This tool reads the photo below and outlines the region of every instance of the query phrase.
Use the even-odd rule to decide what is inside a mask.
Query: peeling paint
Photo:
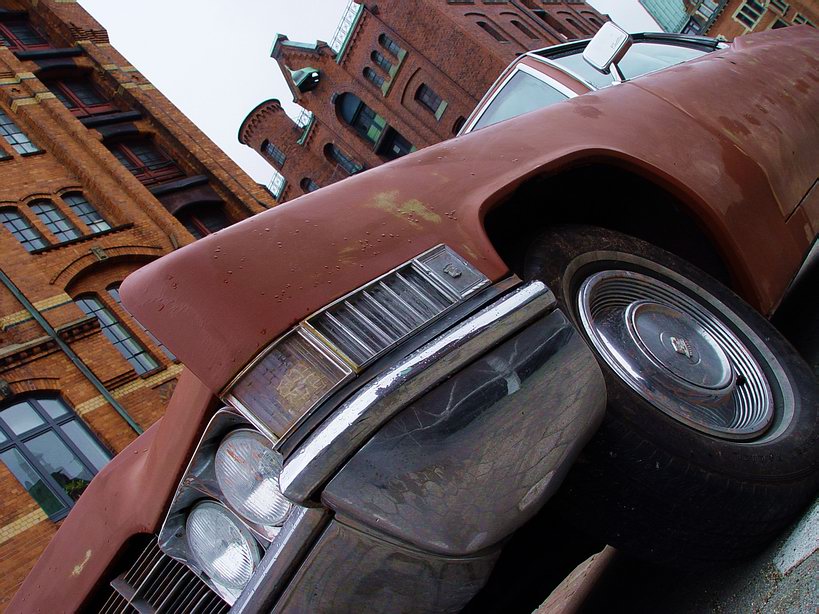
[[[77,565],[73,569],[71,575],[75,577],[79,576],[82,572],[85,566],[91,558],[93,552],[89,549],[90,550],[86,550],[83,560]]]
[[[419,224],[418,218],[436,224],[441,222],[441,216],[431,210],[423,203],[416,199],[410,199],[399,204],[398,199],[400,193],[396,190],[383,192],[374,195],[368,206],[376,208],[401,218],[415,225]]]

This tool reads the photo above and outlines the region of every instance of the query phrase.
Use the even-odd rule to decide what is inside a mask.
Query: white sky
[[[141,0],[135,12],[132,3],[107,0],[78,0],[108,31],[112,44],[201,129],[258,182],[268,184],[274,171],[256,152],[237,142],[239,124],[258,103],[270,98],[278,98],[292,117],[298,115],[298,109],[270,52],[276,33],[284,33],[292,40],[301,42],[330,41],[349,0],[148,0]],[[636,0],[591,0],[590,4],[631,32],[657,30],[656,24]]]

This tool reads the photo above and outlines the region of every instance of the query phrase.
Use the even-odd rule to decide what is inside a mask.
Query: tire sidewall
[[[538,239],[530,252],[538,255],[527,259],[525,277],[542,279],[552,289],[560,305],[589,342],[579,318],[577,300],[580,284],[591,274],[599,271],[617,269],[640,272],[660,280],[703,304],[721,303],[727,310],[713,310],[722,322],[737,334],[762,367],[773,393],[775,411],[773,424],[757,439],[743,442],[727,440],[701,432],[660,411],[627,385],[595,352],[606,380],[608,397],[607,421],[622,422],[621,426],[635,431],[670,455],[702,468],[706,472],[720,474],[752,483],[798,480],[815,471],[816,450],[819,445],[819,414],[816,410],[818,395],[815,378],[793,348],[769,322],[722,284],[680,258],[639,240],[596,228],[566,227],[555,229]],[[697,295],[683,282],[687,279],[705,291]]]

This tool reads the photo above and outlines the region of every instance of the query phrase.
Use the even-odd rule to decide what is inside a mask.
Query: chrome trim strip
[[[296,568],[301,562],[318,535],[325,527],[329,519],[329,512],[323,508],[294,508],[277,537],[257,567],[251,579],[231,609],[232,614],[254,614],[258,612],[268,612],[275,606],[275,601],[286,585]]]
[[[323,423],[287,461],[280,476],[280,486],[284,495],[296,503],[308,500],[375,431],[405,406],[511,334],[555,306],[555,297],[544,283],[535,281],[507,295],[415,352],[364,386]]]
[[[503,90],[511,79],[519,72],[523,72],[543,82],[565,96],[570,99],[580,95],[553,78],[525,64],[517,64],[514,69],[504,78],[491,96],[485,101],[480,102],[476,108],[480,110],[479,114],[471,116],[458,136],[470,133],[473,129],[474,125],[480,120],[494,100]],[[592,90],[596,89],[584,80],[541,58],[528,53],[524,55],[545,63],[567,74]]]

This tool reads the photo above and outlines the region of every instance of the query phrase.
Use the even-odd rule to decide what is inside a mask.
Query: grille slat
[[[229,606],[192,571],[185,565],[162,553],[158,546],[156,537],[152,537],[128,566],[126,571],[111,581],[105,593],[94,601],[101,604],[96,611],[102,614],[132,614],[136,613],[155,614],[165,613],[170,614],[222,614],[228,612]]]
[[[362,366],[410,334],[431,321],[456,302],[455,298],[442,290],[426,272],[417,270],[413,264],[409,264],[346,297],[308,320],[309,324],[322,335],[356,365]]]

